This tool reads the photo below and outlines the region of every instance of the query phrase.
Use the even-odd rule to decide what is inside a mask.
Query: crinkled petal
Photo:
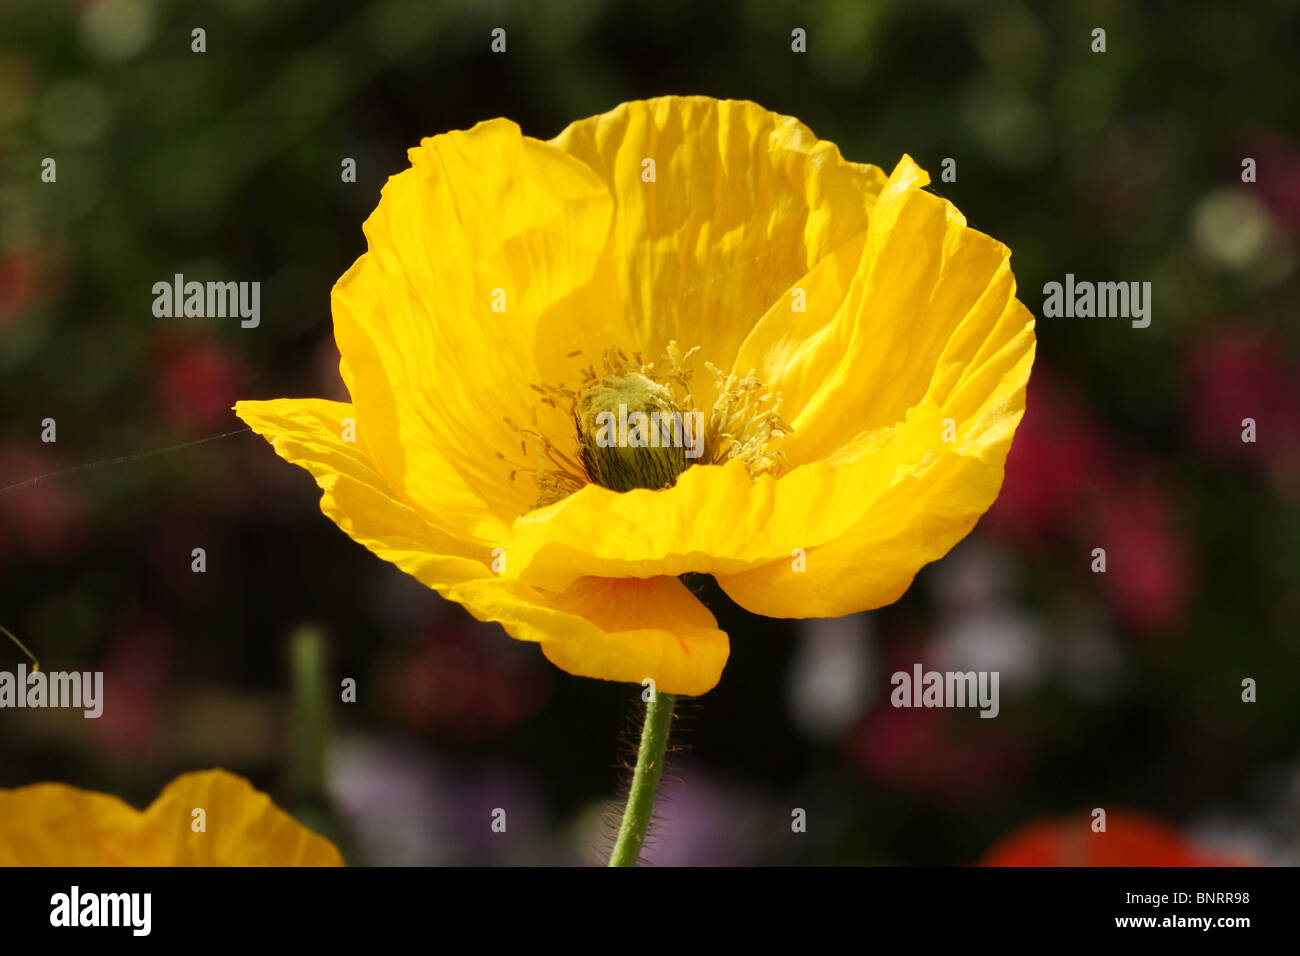
[[[708,611],[675,577],[611,580],[601,575],[581,576],[550,592],[493,572],[493,565],[507,571],[512,553],[507,549],[493,550],[461,540],[435,525],[389,484],[369,459],[364,442],[343,442],[336,423],[350,412],[350,405],[315,399],[283,399],[266,402],[239,402],[235,411],[271,444],[280,456],[309,470],[322,489],[321,510],[352,538],[465,608],[479,620],[498,622],[515,638],[539,642],[548,658],[570,673],[609,680],[638,682],[651,677],[661,691],[699,695],[715,686],[728,654],[728,641]]]
[[[677,578],[661,576],[646,579],[582,577],[561,592],[545,592],[508,579],[472,582],[445,592],[481,620],[499,622],[514,638],[538,641],[549,660],[565,671],[580,676],[639,684],[650,678],[660,692],[699,696],[717,684],[729,653],[728,639],[706,607]]]
[[[689,572],[728,574],[751,569],[802,549],[832,540],[852,525],[852,515],[836,509],[815,507],[818,500],[849,500],[878,493],[892,477],[906,475],[929,450],[928,437],[938,427],[933,408],[919,408],[897,429],[886,429],[874,437],[872,466],[849,467],[822,460],[801,467],[778,479],[766,475],[755,481],[738,459],[721,466],[688,468],[671,490],[617,492],[591,485],[561,501],[517,519],[509,549],[509,574],[544,588],[564,588],[576,577],[593,574],[641,577],[664,573],[677,575]]]
[[[171,782],[143,814],[114,796],[77,789],[63,784],[39,784],[0,793],[0,865],[45,866],[287,866],[344,865],[341,856],[330,842],[302,826],[244,779],[219,769],[182,775]],[[196,830],[196,809],[204,810],[202,829]]]
[[[268,795],[254,789],[246,779],[216,768],[208,771],[183,774],[168,785],[143,814],[146,826],[157,835],[170,866],[343,866],[343,860],[333,843],[307,829],[273,803]],[[202,827],[196,830],[197,810],[202,810]]]
[[[485,544],[502,538],[511,518],[532,506],[537,491],[528,480],[511,481],[504,453],[522,466],[536,463],[520,451],[520,435],[508,422],[577,443],[564,411],[544,404],[533,387],[571,379],[592,356],[570,356],[575,349],[631,345],[607,243],[614,206],[605,184],[588,167],[551,145],[522,136],[514,122],[493,119],[469,130],[431,137],[409,152],[413,167],[388,179],[378,207],[364,225],[369,251],[339,280],[332,295],[335,331],[360,433],[364,433],[377,467],[406,498],[438,516],[440,525]]]
[[[834,143],[817,139],[801,122],[749,102],[694,96],[671,96],[625,103],[609,112],[575,122],[550,142],[586,163],[607,185],[617,204],[612,241],[629,323],[646,358],[656,358],[672,339],[685,348],[702,346],[693,369],[702,374],[704,360],[728,369],[750,328],[788,288],[822,259],[863,231],[886,176],[878,167],[845,162]],[[697,398],[709,403],[714,393],[710,376],[697,374]],[[647,161],[654,161],[652,182]]]
[[[858,433],[892,425],[928,395],[942,406],[948,390],[977,371],[978,360],[1022,333],[1033,321],[1022,305],[1013,307],[1015,286],[1008,264],[1010,253],[1004,245],[967,226],[964,216],[949,202],[924,190],[929,176],[905,155],[893,171],[874,211],[857,269],[824,270],[809,277],[805,313],[775,307],[758,323],[740,351],[734,370],[743,374],[753,369],[769,389],[780,393],[793,433],[782,445],[792,465],[832,456]]]
[[[142,830],[140,812],[114,796],[86,791],[59,783],[41,783],[0,792],[0,866],[89,866],[166,865],[156,840]]]

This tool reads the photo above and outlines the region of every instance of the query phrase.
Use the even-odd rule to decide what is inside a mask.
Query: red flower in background
[[[85,531],[86,507],[81,497],[66,484],[50,478],[0,493],[0,561],[14,553],[48,560],[65,555],[80,545]],[[48,475],[62,467],[58,461],[43,450],[37,433],[30,441],[0,445],[0,488],[6,488],[37,476]]]
[[[986,854],[978,865],[1044,867],[1067,866],[1107,867],[1252,865],[1250,861],[1203,852],[1180,831],[1156,819],[1131,811],[1114,811],[1107,814],[1105,832],[1093,832],[1091,813],[1081,813],[1064,818],[1041,820],[1027,825],[1000,840]]]
[[[1129,628],[1143,636],[1168,631],[1183,622],[1191,580],[1191,554],[1186,538],[1176,520],[1177,481],[1167,469],[1160,469],[1144,455],[1122,448],[1108,437],[1083,399],[1040,369],[1030,383],[1026,414],[1008,456],[1003,491],[985,519],[989,530],[1019,546],[1063,557],[1077,569],[1091,570],[1093,549],[1106,549],[1107,573],[1095,575],[1097,587]]]
[[[40,285],[42,260],[35,252],[15,252],[0,255],[0,327],[22,315],[36,299]]]
[[[102,665],[106,698],[103,716],[95,721],[91,731],[115,759],[146,765],[156,759],[155,750],[161,737],[166,736],[166,726],[162,716],[175,645],[171,632],[160,619],[132,612],[119,620]]]
[[[999,497],[984,519],[989,529],[1023,547],[1043,548],[1069,526],[1083,520],[1096,499],[1098,486],[1110,484],[1115,453],[1106,434],[1095,422],[1087,404],[1040,367],[1029,382],[1026,412],[1007,457],[1004,482]]]
[[[1280,357],[1286,352],[1284,344],[1240,328],[1227,328],[1205,337],[1192,348],[1186,364],[1190,395],[1189,417],[1193,440],[1201,451],[1217,458],[1240,461],[1273,470],[1276,479],[1300,471],[1300,369],[1288,367]],[[1243,420],[1249,418],[1255,421],[1255,442],[1243,441]]]
[[[174,426],[191,433],[206,432],[222,425],[234,423],[231,407],[245,390],[246,371],[238,358],[218,343],[207,341],[190,341],[165,332],[155,343],[155,362],[157,369],[157,386],[166,417]]]
[[[548,675],[537,666],[536,660],[511,650],[499,651],[487,646],[476,625],[449,621],[440,625],[435,636],[407,652],[384,674],[385,700],[389,701],[393,717],[413,729],[452,736],[464,740],[475,740],[490,736],[540,710],[550,692]]]
[[[1146,637],[1178,628],[1184,622],[1191,577],[1186,539],[1175,523],[1168,495],[1154,479],[1138,478],[1107,492],[1105,518],[1097,540],[1107,553],[1107,572],[1097,575],[1099,586],[1119,615],[1132,630]]]
[[[1240,176],[1242,158],[1249,157],[1256,160],[1256,182],[1248,187],[1259,191],[1274,218],[1292,231],[1300,231],[1300,151],[1281,135],[1271,129],[1261,129],[1243,136],[1239,147],[1231,153],[1236,172]]]
[[[990,798],[1018,783],[1031,758],[1029,742],[1006,735],[962,733],[957,722],[963,716],[937,708],[893,708],[887,702],[877,707],[844,739],[845,758],[874,780],[955,804],[971,799]]]

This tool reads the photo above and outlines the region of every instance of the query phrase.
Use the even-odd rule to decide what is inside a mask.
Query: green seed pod
[[[671,487],[690,463],[683,438],[682,412],[673,401],[669,391],[640,373],[632,372],[621,376],[608,376],[579,395],[575,408],[575,419],[580,442],[580,458],[590,480],[611,490],[628,491],[636,488],[655,490]]]

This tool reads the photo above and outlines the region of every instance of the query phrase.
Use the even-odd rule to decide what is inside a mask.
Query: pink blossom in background
[[[1276,481],[1300,471],[1300,368],[1282,358],[1288,353],[1285,344],[1266,334],[1227,325],[1200,339],[1189,349],[1185,363],[1188,393],[1188,418],[1193,440],[1199,450],[1217,459],[1241,462],[1269,470]],[[1243,419],[1255,420],[1255,442],[1243,441]]]
[[[114,758],[135,763],[148,763],[159,737],[168,729],[162,717],[163,700],[171,670],[175,642],[167,627],[161,620],[130,612],[123,617],[111,639],[102,665],[105,694],[103,715],[89,729]]]
[[[1110,604],[1130,630],[1144,637],[1168,635],[1177,630],[1185,621],[1190,588],[1190,566],[1188,538],[1176,521],[1177,509],[1172,507],[1168,497],[1168,482],[1142,478],[1129,478],[1114,488],[1107,490],[1105,520],[1096,539],[1107,552],[1107,573],[1096,575],[1098,584]]]
[[[1029,383],[1026,412],[1008,455],[1002,492],[980,525],[1020,546],[1043,550],[1080,519],[1081,510],[1087,510],[1095,500],[1098,486],[1109,483],[1116,454],[1105,432],[1096,423],[1091,411],[1082,398],[1052,377],[1050,371],[1039,369]]]
[[[75,552],[84,540],[87,508],[82,496],[65,479],[47,478],[0,494],[0,561],[15,556],[54,559]],[[66,465],[42,449],[38,424],[31,440],[23,442],[13,441],[0,446],[0,489],[57,471]]]
[[[156,339],[154,352],[158,391],[164,417],[171,424],[186,432],[197,434],[211,431],[226,425],[234,427],[236,423],[230,408],[245,389],[246,373],[241,360],[219,343],[204,340],[193,341],[165,334]]]
[[[1230,160],[1234,167],[1233,172],[1240,177],[1242,171],[1241,162],[1246,157],[1256,159],[1256,182],[1244,185],[1258,191],[1273,217],[1290,230],[1300,232],[1300,150],[1282,135],[1272,129],[1259,129],[1243,134]]]
[[[511,649],[497,650],[494,642],[487,642],[476,623],[442,622],[434,635],[405,651],[384,676],[385,696],[394,718],[414,729],[471,740],[489,737],[538,711],[550,694],[549,677],[532,658]]]
[[[1181,492],[1175,472],[1148,454],[1109,437],[1080,393],[1048,373],[1031,379],[1026,413],[1009,454],[1002,493],[980,526],[1016,546],[1058,561],[1090,583],[1129,629],[1145,637],[1166,633],[1182,624],[1189,596],[1193,556],[1186,531],[1178,524],[1172,499]],[[1106,573],[1092,573],[1094,548],[1106,550]]]
[[[0,253],[0,328],[20,317],[36,301],[41,285],[43,260],[35,251]]]

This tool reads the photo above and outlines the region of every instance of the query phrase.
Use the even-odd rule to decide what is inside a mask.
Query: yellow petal
[[[581,575],[636,576],[692,573],[733,574],[791,556],[793,549],[821,545],[848,531],[890,483],[910,473],[927,456],[933,456],[940,420],[932,403],[918,406],[897,426],[859,437],[860,453],[850,461],[823,460],[803,465],[778,478],[763,476],[755,481],[738,459],[721,466],[689,467],[670,490],[617,492],[591,485],[555,504],[520,517],[515,523],[507,573],[540,587],[559,590]]]
[[[594,625],[563,640],[545,640],[542,648],[552,663],[573,674],[637,683],[653,678],[659,691],[697,696],[713,688],[719,679],[729,653],[728,636],[717,628],[715,618],[681,581],[670,576],[645,579],[580,578],[556,600]]]
[[[742,349],[735,370],[757,369],[757,377],[783,397],[783,407],[794,432],[784,444],[791,465],[828,457],[858,433],[894,424],[928,394],[936,377],[966,374],[960,359],[973,359],[979,347],[998,349],[1033,321],[1023,306],[1012,315],[1005,312],[1015,293],[1006,246],[968,227],[963,216],[951,203],[923,190],[930,177],[905,155],[893,171],[874,211],[860,261],[848,285],[814,276],[804,315],[774,307],[755,328]],[[792,341],[805,343],[792,354]]]
[[[1002,482],[1005,457],[1024,408],[1024,386],[1033,357],[1032,337],[1007,375],[1020,385],[992,394],[975,416],[960,419],[957,427],[979,432],[979,438],[962,441],[953,449],[936,455],[932,464],[902,476],[878,497],[854,527],[826,544],[808,548],[799,564],[785,557],[754,570],[716,577],[720,586],[741,606],[755,613],[776,617],[835,617],[886,605],[900,598],[921,566],[941,557],[969,532],[996,498]]]
[[[582,577],[562,592],[548,592],[506,579],[476,582],[449,590],[445,595],[461,603],[479,620],[497,621],[515,638],[539,642],[550,661],[573,675],[638,684],[652,678],[658,690],[672,694],[701,695],[716,686],[729,653],[728,635],[718,629],[712,615],[677,578],[661,576],[647,579]]]
[[[340,422],[357,414],[353,405],[319,399],[280,399],[268,401],[240,401],[235,406],[236,413],[259,434],[266,438],[281,457],[310,471],[323,492],[320,509],[348,535],[372,551],[431,585],[489,575],[490,548],[465,542],[432,523],[431,518],[390,485],[371,460],[365,433],[359,430],[355,442],[344,441]]]
[[[246,779],[220,770],[184,774],[171,782],[143,814],[147,825],[157,835],[170,866],[342,866],[344,861],[331,842],[307,829],[274,804],[267,795],[254,789]],[[204,830],[195,832],[196,809],[203,810]]]
[[[862,232],[886,177],[877,167],[845,162],[834,143],[818,140],[801,122],[746,101],[670,96],[622,104],[610,112],[573,123],[551,142],[590,166],[608,186],[617,206],[612,240],[629,323],[646,358],[658,357],[671,339],[685,347],[703,346],[695,367],[701,373],[705,359],[727,369],[749,329],[788,288],[823,258]],[[713,384],[707,375],[698,375],[698,398],[711,402]],[[654,182],[648,182],[648,159],[653,161]]]
[[[886,421],[919,399],[937,409],[937,431],[928,432],[934,462],[900,477],[839,538],[807,549],[801,572],[787,560],[773,561],[764,567],[718,578],[720,586],[740,605],[756,613],[780,617],[832,617],[888,604],[902,595],[921,566],[940,557],[969,532],[1000,491],[1005,458],[1024,409],[1026,387],[1035,351],[1032,315],[1016,298],[1006,247],[969,228],[952,204],[917,189],[929,179],[905,157],[891,177],[868,235],[866,256],[871,258],[830,326],[852,329],[828,339],[838,367],[808,389],[793,376],[779,381],[803,403],[789,448],[794,459],[828,453],[864,464],[871,461],[825,424],[843,407],[863,409],[867,426]],[[922,246],[942,251],[927,257],[912,254],[894,237],[924,236]],[[766,321],[746,347],[763,354]],[[911,322],[890,324],[878,318],[892,313],[916,316]],[[825,507],[840,508],[844,503],[834,496],[823,499]],[[906,364],[887,362],[889,354],[907,356]]]
[[[619,581],[602,579],[600,575],[580,576],[551,592],[493,573],[493,562],[508,568],[514,552],[506,548],[498,553],[460,540],[434,525],[385,480],[368,459],[364,444],[343,442],[336,424],[350,412],[348,404],[310,399],[239,403],[235,411],[286,459],[309,470],[323,491],[320,508],[354,540],[464,607],[479,620],[498,622],[515,638],[540,642],[545,655],[569,673],[610,680],[639,682],[648,677],[667,693],[702,694],[716,684],[728,653],[727,639],[705,607],[675,578]]]
[[[570,378],[604,346],[633,346],[622,317],[620,292],[606,247],[614,206],[603,182],[583,164],[550,145],[523,137],[515,123],[496,119],[469,130],[432,137],[410,152],[413,167],[389,179],[377,208],[364,225],[369,251],[340,280],[333,292],[335,332],[358,422],[379,471],[411,502],[437,515],[441,526],[482,543],[503,539],[509,520],[531,506],[537,491],[528,481],[511,482],[500,452],[520,458],[519,436],[506,421],[577,440],[565,413],[542,404],[532,386]],[[583,347],[597,351],[583,360],[566,354]]]
[[[64,784],[42,783],[9,790],[0,790],[0,866],[94,866],[165,865],[157,843],[143,827],[140,813],[115,796],[81,790]]]
[[[0,866],[179,866],[183,865],[282,866],[343,865],[342,857],[330,842],[303,827],[242,778],[220,769],[183,775],[171,782],[143,814],[115,797],[59,784],[39,784],[0,792]],[[194,809],[204,809],[206,832],[194,832]]]

